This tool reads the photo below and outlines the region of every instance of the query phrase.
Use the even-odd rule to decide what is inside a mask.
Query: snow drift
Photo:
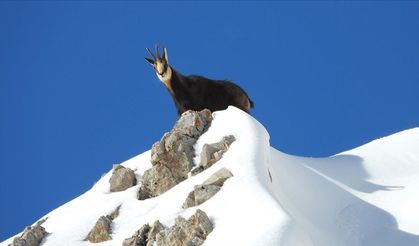
[[[43,241],[41,245],[92,245],[85,238],[100,216],[110,214],[120,205],[119,214],[112,223],[112,239],[98,245],[122,245],[123,240],[130,237],[143,225],[158,220],[166,226],[171,226],[178,215],[189,218],[198,208],[206,212],[215,227],[203,245],[332,245],[419,245],[419,128],[404,131],[328,158],[305,158],[288,155],[270,147],[269,135],[263,126],[249,115],[232,106],[226,110],[213,113],[214,119],[208,131],[201,136],[195,146],[197,164],[203,144],[219,142],[224,136],[233,135],[236,140],[218,162],[198,175],[190,177],[158,197],[142,200],[136,198],[143,174],[150,166],[150,151],[146,152],[121,164],[135,171],[138,184],[122,192],[110,192],[109,181],[112,171],[105,175],[87,192],[44,216],[48,218],[42,225],[49,234]],[[183,209],[182,205],[191,190],[224,166],[235,175],[227,180],[221,190],[209,200],[199,206]],[[11,237],[0,245],[7,245],[13,241]]]

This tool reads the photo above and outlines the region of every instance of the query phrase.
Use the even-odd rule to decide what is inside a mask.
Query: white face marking
[[[164,66],[163,64],[158,62],[156,68],[156,74],[160,80],[164,83],[165,81],[169,81],[170,80],[172,75],[172,71],[170,66],[168,66],[166,72],[164,74],[160,75],[159,73],[163,72]]]
[[[155,68],[156,72],[160,74],[164,71],[164,63],[159,60],[157,60]]]

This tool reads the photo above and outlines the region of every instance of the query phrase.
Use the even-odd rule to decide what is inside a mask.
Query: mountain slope
[[[122,245],[122,241],[129,237],[145,223],[152,223],[156,220],[167,226],[172,226],[178,214],[186,218],[192,215],[198,208],[206,212],[215,227],[203,245],[393,245],[397,243],[403,245],[419,245],[419,196],[419,128],[409,130],[375,141],[363,146],[328,158],[305,158],[288,155],[270,147],[268,134],[262,125],[249,115],[233,107],[226,110],[214,113],[214,119],[208,131],[201,136],[195,146],[197,163],[204,144],[217,142],[225,136],[232,135],[236,138],[221,160],[203,172],[187,179],[160,196],[141,201],[136,198],[140,183],[122,192],[109,192],[109,182],[112,170],[100,179],[89,191],[46,215],[47,219],[43,225],[50,234],[43,241],[43,245],[92,245],[84,239],[99,217],[111,213],[120,205],[119,215],[112,223],[112,240],[104,242],[99,245]],[[183,209],[182,205],[189,192],[222,167],[228,168],[234,176],[227,180],[219,192],[208,201],[196,207]],[[151,166],[149,151],[120,164],[134,170],[137,180],[141,181],[142,175]],[[12,242],[12,238],[0,244],[7,245]]]

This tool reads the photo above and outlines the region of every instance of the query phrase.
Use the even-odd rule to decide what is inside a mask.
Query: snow
[[[418,193],[419,175],[419,128],[415,128],[370,143],[355,149],[327,158],[305,158],[290,156],[271,148],[271,152],[273,184],[272,190],[276,197],[283,207],[310,236],[313,245],[419,245],[419,215],[418,210],[419,200]]]
[[[207,213],[214,225],[214,229],[203,245],[324,245],[419,245],[419,127],[404,131],[328,158],[304,158],[286,154],[271,147],[269,143],[269,135],[263,126],[251,116],[234,107],[230,107],[224,111],[215,112],[211,127],[198,141],[195,147],[197,156],[194,162],[199,162],[199,153],[205,143],[217,142],[227,135],[234,135],[236,139],[221,160],[205,171],[184,181],[159,197],[140,201],[135,198],[140,185],[121,192],[109,193],[110,171],[86,193],[45,215],[48,219],[43,225],[50,234],[44,241],[42,245],[92,245],[83,240],[100,216],[109,214],[121,205],[120,214],[112,223],[112,240],[97,245],[122,245],[122,241],[130,236],[144,224],[157,220],[170,227],[178,215],[188,218],[199,208]],[[222,167],[229,169],[234,176],[226,181],[223,187],[213,198],[197,207],[183,209],[182,204],[194,186],[201,183]],[[144,171],[151,167],[149,151],[120,164],[134,170],[139,181]],[[8,245],[13,237],[0,244]]]

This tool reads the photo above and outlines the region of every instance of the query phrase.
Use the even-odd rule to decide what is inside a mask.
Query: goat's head
[[[157,75],[161,81],[165,83],[169,80],[170,80],[172,72],[170,66],[169,68],[168,60],[167,49],[163,47],[163,55],[161,56],[160,57],[159,48],[157,44],[155,48],[156,52],[156,56],[150,49],[146,48],[146,49],[152,57],[154,59],[152,59],[145,57],[146,61],[150,63],[153,67]]]

